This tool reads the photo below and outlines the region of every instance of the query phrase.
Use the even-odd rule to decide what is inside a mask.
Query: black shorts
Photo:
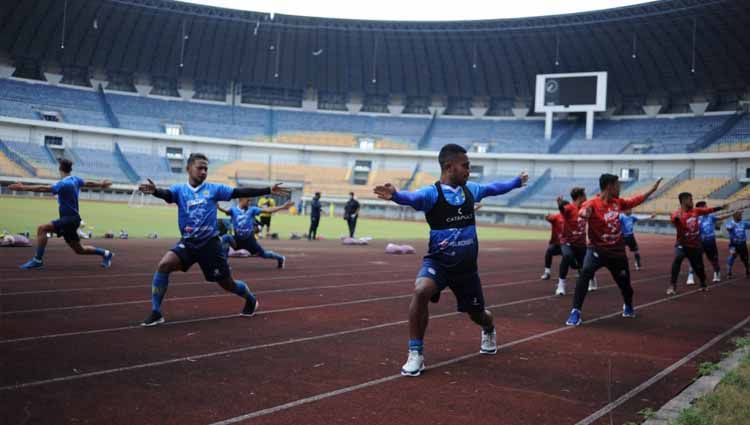
[[[244,249],[248,251],[252,255],[262,256],[265,252],[263,248],[259,244],[255,238],[253,237],[242,239],[235,237],[235,241],[238,249]]]
[[[703,240],[702,243],[703,251],[708,259],[713,261],[714,259],[718,259],[718,250],[715,238],[709,240]]]
[[[632,252],[637,252],[638,250],[638,245],[634,235],[628,235],[623,237],[624,241],[626,245],[630,250]]]
[[[562,255],[562,253],[561,246],[558,244],[554,244],[550,243],[547,249],[547,253],[552,256],[557,256]]]
[[[220,239],[217,237],[211,239],[203,245],[198,247],[187,246],[182,240],[170,250],[180,258],[183,273],[188,271],[193,264],[198,263],[203,273],[206,280],[210,282],[217,282],[225,279],[230,276],[230,268],[223,251]]]
[[[270,229],[271,223],[271,216],[267,216],[263,217],[260,217],[260,220],[261,228],[264,227],[268,227],[266,228]]]
[[[76,242],[80,241],[80,238],[78,234],[78,230],[81,221],[80,217],[68,216],[64,216],[51,222],[54,227],[54,231],[59,237],[63,237],[67,243]]]
[[[432,279],[437,285],[439,292],[447,287],[451,289],[455,296],[457,301],[457,311],[467,313],[475,313],[484,311],[485,305],[481,283],[479,276],[477,272],[460,273],[452,273],[439,263],[426,257],[418,274],[417,278],[427,277]]]

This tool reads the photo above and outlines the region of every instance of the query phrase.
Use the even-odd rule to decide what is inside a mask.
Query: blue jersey
[[[639,219],[634,215],[627,215],[622,213],[618,216],[621,224],[621,231],[623,236],[634,236],[634,225]]]
[[[84,186],[84,180],[76,176],[68,176],[55,183],[52,187],[52,193],[56,195],[59,207],[59,213],[60,217],[80,217],[79,210],[79,194],[80,188]]]
[[[254,228],[255,218],[262,210],[258,207],[254,206],[244,210],[237,207],[230,208],[229,212],[236,237],[242,239],[248,239],[254,236]]]
[[[217,226],[217,201],[229,201],[234,189],[225,185],[204,182],[199,186],[195,188],[186,183],[173,185],[169,189],[172,196],[172,201],[178,205],[178,221],[183,243],[195,247],[200,247],[212,238],[218,236],[219,232]]]
[[[709,214],[698,217],[700,229],[700,236],[702,241],[708,241],[715,240],[715,225],[717,220],[715,214]]]
[[[739,222],[733,220],[729,220],[725,226],[729,235],[731,245],[732,244],[743,244],[747,241],[746,232],[748,230],[750,230],[750,224],[747,220],[743,220]]]
[[[460,265],[475,266],[478,252],[478,245],[476,229],[474,224],[459,228],[431,229],[430,233],[428,256],[449,268]],[[415,192],[396,192],[391,199],[398,204],[411,206],[417,210],[428,213],[436,204],[439,197],[436,185],[432,185],[421,188]],[[480,202],[484,197],[499,195],[521,186],[521,178],[516,178],[506,182],[498,182],[487,185],[480,184],[473,182],[467,182],[466,187],[475,202]],[[452,206],[461,206],[466,201],[462,187],[453,187],[443,184],[441,186],[446,202]],[[459,211],[464,215],[473,215],[474,211]]]

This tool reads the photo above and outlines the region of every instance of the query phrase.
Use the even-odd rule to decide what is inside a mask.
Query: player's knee
[[[47,233],[45,225],[39,225],[37,228],[37,234],[40,235]]]
[[[161,261],[160,261],[157,267],[157,271],[160,273],[170,273],[172,270],[172,265],[168,262],[163,260]]]
[[[416,287],[414,292],[414,296],[421,302],[427,303],[434,293],[435,289],[431,285],[421,284]]]

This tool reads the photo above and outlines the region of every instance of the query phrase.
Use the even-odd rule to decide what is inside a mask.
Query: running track
[[[30,249],[4,249],[0,258],[0,419],[6,424],[101,423],[134,424],[157,423],[360,424],[540,424],[619,423],[639,419],[637,412],[646,407],[657,408],[691,382],[701,361],[714,361],[731,346],[730,337],[749,331],[750,280],[738,279],[720,284],[704,295],[682,285],[678,298],[664,295],[672,253],[670,238],[640,235],[646,269],[633,274],[639,318],[632,320],[620,318],[621,296],[606,272],[600,272],[600,291],[588,295],[582,327],[563,327],[572,300],[552,297],[553,282],[538,281],[545,242],[483,242],[480,266],[487,303],[495,315],[501,349],[496,356],[478,356],[479,330],[467,318],[454,313],[454,299],[448,291],[432,310],[426,345],[427,370],[420,378],[402,378],[397,373],[406,356],[406,313],[420,256],[386,256],[380,243],[365,247],[340,247],[336,242],[278,241],[266,245],[288,255],[288,268],[279,272],[271,260],[233,259],[234,276],[246,280],[261,300],[260,313],[251,319],[238,316],[242,301],[203,281],[197,266],[187,274],[174,274],[163,310],[168,324],[145,330],[137,325],[148,313],[152,269],[171,241],[100,241],[117,252],[113,268],[102,272],[95,258],[77,258],[56,240],[49,246],[45,271],[21,272],[16,267],[31,255]]]

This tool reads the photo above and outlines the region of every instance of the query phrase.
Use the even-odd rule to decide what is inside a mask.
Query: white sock
[[[549,274],[551,273],[551,269],[546,267],[544,268],[544,272],[545,274]]]

